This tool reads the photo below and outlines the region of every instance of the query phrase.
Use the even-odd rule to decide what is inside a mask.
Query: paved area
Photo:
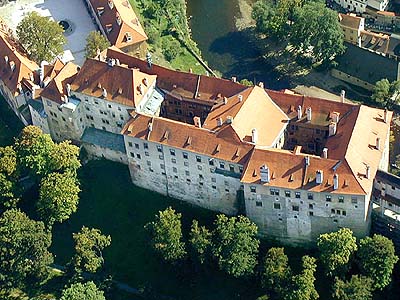
[[[75,59],[75,63],[82,65],[84,61],[84,48],[86,43],[85,40],[90,31],[97,30],[91,18],[86,9],[83,0],[17,0],[3,7],[0,7],[0,17],[4,19],[11,29],[15,30],[18,24],[23,18],[25,14],[31,11],[35,11],[42,15],[51,17],[58,22],[66,19],[71,25],[72,31],[65,33],[68,42],[65,47],[66,52],[64,56],[68,57],[71,52]]]

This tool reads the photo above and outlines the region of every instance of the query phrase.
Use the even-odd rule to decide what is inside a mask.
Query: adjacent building
[[[389,0],[336,0],[334,1],[346,10],[346,11],[355,12],[359,14],[365,13],[367,9],[378,11],[384,11],[387,7],[389,3]]]

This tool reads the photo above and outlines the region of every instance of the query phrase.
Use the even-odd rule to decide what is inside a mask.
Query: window
[[[137,158],[140,159],[141,159],[141,155],[140,154],[136,154]]]
[[[351,203],[353,204],[357,204],[358,203],[357,198],[358,197],[352,196],[351,199]]]
[[[339,196],[338,199],[339,203],[344,203],[344,197],[343,196]]]
[[[295,205],[293,205],[292,208],[293,211],[297,211],[298,213],[299,209],[299,206]]]
[[[250,190],[252,193],[256,193],[256,187],[254,186],[250,186]]]
[[[164,164],[160,164],[160,168],[164,170],[165,170],[165,165]]]
[[[200,170],[202,170],[202,166],[200,165],[197,166],[198,170],[202,171]]]
[[[144,143],[144,145],[143,143],[144,149],[148,149],[148,143]]]
[[[275,208],[273,209],[281,209],[281,207],[280,203],[274,203],[273,207]]]
[[[111,104],[108,104],[108,108],[112,108]]]
[[[314,198],[312,193],[308,193],[307,196],[308,200],[313,200]]]
[[[212,178],[211,180],[214,184],[216,182],[216,178]]]
[[[313,216],[314,214],[313,210],[312,212],[311,210],[309,213],[309,216]]]
[[[138,149],[139,149],[139,144],[135,143],[135,148]]]
[[[229,189],[225,189],[225,192],[229,193]]]
[[[150,166],[151,166],[151,161],[146,161],[147,165]]]
[[[270,189],[270,194],[273,195],[279,196],[279,190],[277,189]]]
[[[171,160],[172,163],[176,164],[176,160],[177,159],[173,158]]]
[[[145,156],[149,156],[149,152],[145,151]]]
[[[157,145],[157,150],[158,152],[162,152],[162,147],[159,145]]]
[[[300,199],[301,197],[301,193],[299,192],[295,192],[295,198]]]
[[[313,204],[309,204],[309,209],[313,209]]]
[[[214,161],[211,157],[211,159],[209,159],[209,164],[210,166],[214,166]]]
[[[186,179],[188,183],[192,182],[190,181],[192,180],[188,178]]]
[[[134,159],[135,155],[135,154],[131,152],[130,153],[131,157],[133,157]]]
[[[160,161],[161,160],[163,160],[163,155],[161,153],[159,156]]]
[[[343,216],[346,216],[347,215],[346,211],[343,210],[342,213]]]
[[[185,174],[186,176],[190,176],[190,172],[187,170],[186,169]]]
[[[229,168],[230,168],[230,172],[234,172],[235,170],[234,169],[234,165],[231,165],[230,163]]]
[[[239,171],[242,175],[243,171],[243,167],[241,165],[239,168]]]
[[[291,192],[286,190],[285,193],[285,197],[291,197]]]
[[[188,159],[188,153],[184,152],[183,153],[182,152],[183,156],[184,159]]]
[[[335,214],[335,209],[331,209],[331,213],[334,214]]]
[[[201,157],[200,156],[196,156],[196,161],[200,163],[201,163]]]
[[[199,174],[199,179],[201,180],[205,179],[204,178],[202,174]]]
[[[188,161],[184,161],[184,166],[187,167],[189,166],[189,162]]]
[[[214,189],[216,189],[216,186],[214,185],[211,187]]]
[[[173,172],[176,173],[177,173],[177,168],[175,167],[173,167]]]
[[[170,154],[171,156],[175,156],[175,150],[174,149],[170,149]]]
[[[327,202],[331,202],[332,198],[332,196],[330,195],[326,195],[326,200]]]
[[[220,168],[223,169],[225,168],[225,163],[224,162],[220,162]]]
[[[258,207],[262,207],[262,202],[260,201],[256,201],[256,206]]]

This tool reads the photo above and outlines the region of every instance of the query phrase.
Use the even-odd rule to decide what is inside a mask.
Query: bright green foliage
[[[105,300],[104,294],[103,291],[99,290],[95,284],[91,281],[84,283],[76,283],[67,288],[62,291],[62,295],[60,299],[61,300]]]
[[[73,233],[73,237],[75,244],[75,254],[72,261],[74,268],[77,273],[86,272],[94,273],[103,266],[104,262],[102,251],[111,244],[111,237],[108,235],[103,235],[99,229],[89,228],[83,226],[79,233]]]
[[[0,147],[0,207],[10,208],[15,206],[19,199],[16,195],[18,177],[17,174],[17,161],[16,154],[13,148],[8,146],[9,147]]]
[[[63,34],[63,28],[56,22],[47,17],[41,16],[35,12],[31,12],[26,15],[26,17],[18,24],[16,32],[19,40],[27,51],[31,58],[38,63],[45,61],[51,62],[56,56],[63,53],[63,47],[66,43],[66,40]]]
[[[81,165],[78,158],[79,154],[79,149],[76,145],[72,145],[70,141],[63,141],[58,144],[54,144],[52,150],[50,154],[50,168],[52,171],[65,172],[70,172],[75,175],[77,170]]]
[[[214,233],[213,253],[218,262],[220,269],[235,277],[253,274],[257,261],[257,257],[259,245],[259,241],[256,237],[257,231],[257,226],[246,217],[242,216],[228,218],[226,215],[219,214],[215,222],[216,227]]]
[[[156,215],[156,219],[152,222],[147,224],[146,228],[150,231],[152,239],[151,240],[151,244],[155,251],[159,253],[165,261],[172,262],[179,260],[184,258],[186,254],[185,245],[182,239],[181,217],[181,213],[176,213],[175,210],[170,207],[162,211],[161,211]]]
[[[356,239],[353,235],[353,232],[347,228],[343,228],[338,231],[330,233],[322,234],[319,237],[317,243],[320,254],[320,259],[325,269],[326,273],[330,276],[341,275],[345,275],[348,269],[348,265],[350,260],[354,253],[357,249]]]
[[[248,86],[254,86],[253,82],[249,81],[251,80],[246,79],[242,79],[241,81],[240,79],[240,84]]]
[[[72,213],[76,212],[78,204],[80,188],[76,179],[68,173],[63,174],[57,173],[51,173],[42,179],[40,185],[40,196],[37,205],[37,209],[40,216],[46,223],[52,225],[55,221],[60,223],[69,218]]]
[[[181,50],[181,46],[178,41],[172,38],[166,37],[163,40],[162,46],[162,50],[165,57],[168,61],[172,61],[174,59],[179,55],[179,51]]]
[[[290,282],[291,270],[288,264],[288,257],[284,252],[284,248],[270,248],[265,256],[264,261],[262,272],[262,286],[268,290],[272,292],[280,298],[280,295],[283,295],[283,291],[287,288],[287,284]]]
[[[373,237],[366,237],[360,241],[359,251],[357,253],[359,259],[359,263],[362,274],[371,278],[374,282],[373,287],[381,290],[391,282],[391,277],[394,266],[397,262],[398,258],[395,254],[395,249],[392,241],[389,239],[383,236],[375,234]]]
[[[197,220],[193,220],[190,233],[190,237],[189,241],[196,260],[197,260],[202,264],[205,262],[210,250],[211,246],[211,239],[212,235],[210,231],[205,227],[199,225]]]
[[[0,287],[23,287],[27,282],[42,278],[47,275],[48,271],[47,266],[53,262],[52,254],[48,250],[51,244],[51,233],[46,231],[43,223],[32,220],[27,217],[25,213],[15,209],[11,209],[4,212],[0,219]]]
[[[291,285],[287,291],[286,295],[284,297],[285,300],[315,300],[320,298],[315,288],[314,281],[315,283],[316,259],[308,256],[303,256],[302,261],[303,269],[301,273],[297,275],[293,276]]]
[[[371,98],[378,104],[383,107],[388,108],[393,108],[395,104],[396,105],[399,104],[400,96],[399,92],[400,90],[400,81],[397,81],[389,82],[389,80],[385,78],[377,82],[376,83],[374,88],[373,93]]]
[[[298,53],[310,55],[318,62],[331,60],[336,56],[344,53],[345,47],[343,43],[344,35],[339,23],[337,13],[331,9],[327,8],[324,2],[307,2],[302,8],[298,8],[295,12],[293,25],[291,26],[290,39],[290,43]]]
[[[372,300],[372,290],[373,280],[367,277],[357,275],[353,275],[349,281],[343,281],[338,278],[335,279],[335,283],[333,289],[334,290],[332,296],[335,300]]]
[[[98,51],[102,51],[108,48],[110,45],[109,41],[99,32],[97,31],[93,31],[91,32],[90,32],[86,39],[85,53],[85,57],[88,58],[92,58],[96,56]]]
[[[17,168],[17,161],[16,154],[14,150],[11,146],[6,146],[8,147],[0,147],[0,173],[4,174],[7,176],[11,176],[16,172]]]

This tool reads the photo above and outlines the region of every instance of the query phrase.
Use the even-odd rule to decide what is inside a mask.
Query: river
[[[249,30],[239,31],[236,28],[236,19],[241,16],[239,1],[245,0],[187,0],[188,12],[192,32],[192,36],[198,45],[204,58],[208,63],[211,68],[221,72],[225,78],[229,78],[233,76],[237,76],[239,80],[245,78],[255,82],[263,81],[267,87],[275,89],[280,89],[288,87],[288,80],[283,76],[274,70],[268,62],[262,58],[263,53],[256,48],[251,38],[251,34]]]

